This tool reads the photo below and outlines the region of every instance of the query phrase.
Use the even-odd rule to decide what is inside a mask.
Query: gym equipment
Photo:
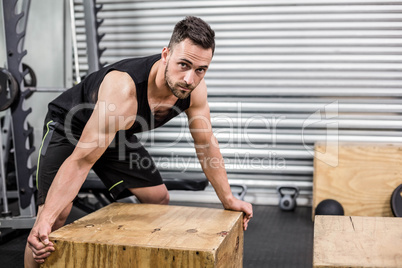
[[[0,186],[2,195],[3,211],[0,221],[0,228],[7,228],[20,229],[31,228],[35,221],[36,215],[36,207],[34,199],[33,174],[37,167],[31,164],[30,155],[35,151],[35,147],[28,140],[33,140],[33,129],[27,122],[27,117],[31,112],[31,108],[25,110],[25,100],[35,92],[63,92],[66,88],[36,88],[36,76],[32,69],[26,64],[22,64],[22,59],[27,54],[27,50],[23,50],[30,4],[30,0],[20,0],[23,4],[17,5],[18,0],[2,0],[6,48],[7,54],[7,67],[0,70],[0,111],[5,111],[6,115],[0,127],[0,167],[1,175]],[[14,163],[17,191],[11,191],[7,190],[7,177],[9,173],[7,167],[10,162]],[[18,198],[19,204],[19,216],[12,215],[8,207],[8,198]],[[13,162],[9,158],[12,154],[14,158]],[[14,153],[9,153],[12,148]],[[77,52],[76,45],[74,51]],[[78,81],[81,77],[77,76]]]
[[[26,74],[23,79],[23,83],[25,88],[35,88],[37,84],[37,81],[35,73],[33,69],[28,65],[24,63],[22,63],[22,65],[23,73],[27,73]],[[26,97],[27,99],[32,96],[33,92],[32,90],[29,90],[26,95]]]
[[[97,15],[102,8],[102,4],[96,6],[96,1],[83,1],[85,18],[86,40],[87,46],[88,70],[88,74],[98,70],[103,67],[107,63],[100,63],[100,58],[103,53],[107,48],[100,49],[99,45],[101,40],[105,35],[104,33],[100,35],[98,32],[99,27],[100,27],[104,20],[102,19],[98,19]]]
[[[243,259],[243,245],[244,237],[242,212],[238,212],[212,208],[142,204],[114,203],[82,218],[51,233],[49,239],[54,243],[56,249],[41,267],[62,267],[66,266],[83,267],[173,267],[242,267]]]
[[[28,0],[22,2],[20,13],[16,13],[17,0],[3,0],[3,11],[7,59],[7,72],[1,72],[4,74],[8,72],[13,78],[7,77],[8,81],[15,79],[17,86],[13,85],[9,88],[9,96],[2,100],[2,103],[8,105],[11,111],[7,111],[6,119],[0,131],[5,137],[0,137],[2,162],[1,174],[2,178],[2,189],[3,209],[7,216],[0,219],[0,227],[5,228],[31,228],[35,220],[36,211],[33,193],[34,193],[33,180],[32,175],[36,167],[31,165],[30,155],[34,152],[35,148],[29,145],[28,138],[33,134],[33,128],[27,125],[27,117],[32,109],[23,109],[29,90],[24,88],[23,81],[24,76],[29,72],[22,72],[22,59],[27,53],[23,48],[27,20],[30,1]],[[10,216],[7,200],[8,196],[6,189],[5,179],[8,171],[4,165],[9,153],[8,149],[12,147],[8,143],[12,140],[13,142],[15,171],[16,171],[17,190],[16,194],[19,202],[19,216]],[[2,94],[8,91],[4,87]],[[13,99],[13,94],[17,91],[15,99]],[[4,79],[2,79],[2,86],[4,86]]]
[[[277,186],[277,191],[280,196],[279,206],[282,210],[286,211],[290,211],[294,210],[297,204],[296,199],[299,194],[299,188],[295,186],[279,186],[278,188]]]
[[[391,267],[402,267],[401,249],[402,247],[402,218],[386,217],[344,216],[316,216],[314,223],[314,240],[313,267],[380,267],[384,268]]]
[[[402,185],[401,183],[393,192],[391,198],[391,208],[394,216],[397,217],[402,217]]]
[[[320,202],[315,209],[315,215],[344,215],[344,210],[342,206],[338,201],[331,199],[327,199]]]
[[[402,173],[402,146],[400,143],[366,142],[360,142],[342,141],[334,143],[317,142],[315,146],[315,151],[317,155],[314,159],[313,188],[313,197],[312,214],[314,214],[315,208],[321,200],[330,199],[337,200],[343,207],[345,215],[352,216],[393,217],[390,204],[390,197],[395,188],[402,183],[401,177],[397,175]],[[325,152],[325,156],[329,159],[338,161],[338,165],[330,165],[327,161],[320,160],[320,152]]]
[[[37,81],[35,73],[32,68],[28,65],[24,63],[22,63],[23,72],[26,73],[26,74],[23,79],[25,88],[30,87],[36,87],[37,83]]]
[[[0,111],[3,111],[11,107],[11,106],[16,99],[18,94],[19,88],[17,82],[14,78],[12,74],[6,69],[2,68],[0,68]]]

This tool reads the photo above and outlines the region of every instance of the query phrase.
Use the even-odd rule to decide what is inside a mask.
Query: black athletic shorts
[[[133,195],[127,188],[137,188],[154,186],[164,184],[161,176],[154,162],[146,149],[144,148],[135,135],[124,139],[123,144],[118,142],[120,135],[116,135],[115,139],[94,165],[92,169],[104,184],[114,199],[118,199]],[[37,205],[44,204],[47,193],[60,167],[66,158],[69,157],[75,148],[74,141],[69,140],[64,133],[63,125],[47,118],[45,122],[43,140],[39,151],[37,167],[36,181],[36,185],[38,189],[37,201]]]

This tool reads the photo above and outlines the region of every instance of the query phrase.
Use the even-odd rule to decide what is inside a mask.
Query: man
[[[132,194],[144,203],[169,204],[169,194],[151,158],[133,134],[160,126],[184,110],[187,114],[191,133],[194,140],[196,151],[206,176],[214,188],[225,209],[245,212],[244,223],[245,230],[252,215],[252,205],[237,199],[232,194],[224,167],[215,165],[217,161],[222,162],[219,146],[211,130],[209,107],[207,101],[207,89],[204,79],[205,74],[212,59],[215,47],[214,32],[203,20],[195,17],[188,17],[176,24],[168,47],[164,47],[161,54],[138,59],[127,59],[106,67],[90,75],[81,83],[65,92],[49,104],[49,110],[45,123],[45,135],[39,152],[37,182],[38,190],[38,213],[36,222],[29,235],[25,255],[25,267],[32,267],[44,262],[54,249],[53,244],[48,239],[49,233],[63,225],[72,207],[72,203],[89,172],[91,167],[116,199]],[[140,155],[142,159],[149,161],[147,165],[130,165],[130,158],[132,154]]]

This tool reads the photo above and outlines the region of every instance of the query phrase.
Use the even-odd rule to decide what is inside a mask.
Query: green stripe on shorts
[[[121,181],[120,181],[116,183],[112,186],[109,188],[109,192],[110,191],[116,186],[124,182],[123,181],[122,179]]]
[[[39,165],[41,153],[42,147],[43,147],[44,141],[49,132],[49,124],[53,122],[53,120],[50,121],[46,124],[47,128],[47,130],[43,138],[39,151],[38,159],[37,163],[36,178],[36,186],[38,189],[38,184],[39,176],[38,178]]]

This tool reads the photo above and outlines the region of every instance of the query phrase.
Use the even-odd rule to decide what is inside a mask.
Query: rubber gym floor
[[[311,207],[297,207],[293,212],[286,212],[282,211],[276,206],[272,206],[254,205],[254,217],[250,223],[248,229],[245,233],[244,242],[244,256],[243,267],[248,268],[265,268],[269,267],[292,268],[312,267],[313,241],[313,223],[311,219]],[[5,235],[4,229],[0,229],[4,235],[0,243],[0,267],[5,268],[23,267],[23,259],[24,249],[29,230],[21,230]],[[69,223],[87,214],[74,206],[67,223]],[[172,205],[200,206],[216,208],[221,208],[220,204],[190,203],[182,204],[184,203],[171,202]]]

